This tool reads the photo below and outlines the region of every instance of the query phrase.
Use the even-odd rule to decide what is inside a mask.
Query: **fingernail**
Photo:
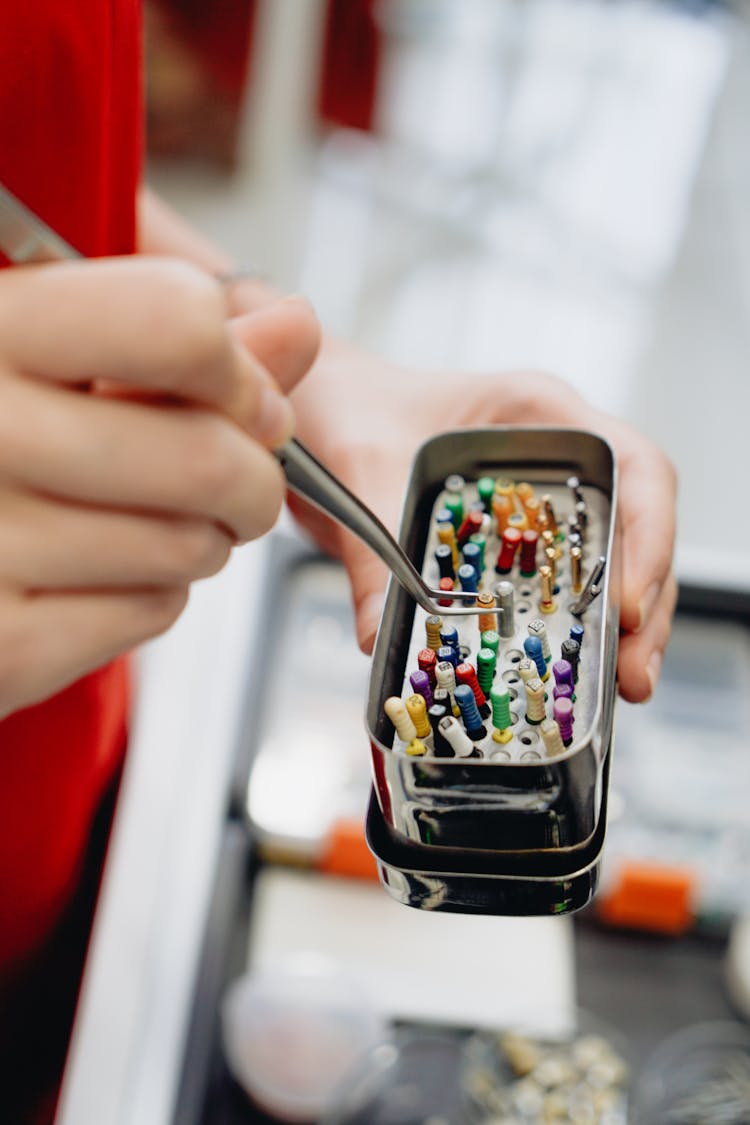
[[[382,614],[384,602],[384,594],[380,592],[374,592],[366,596],[359,605],[357,616],[357,636],[360,649],[368,654],[372,649]]]
[[[255,431],[256,435],[260,441],[272,448],[278,447],[290,438],[294,431],[295,425],[294,413],[289,400],[271,387],[264,387],[261,392],[260,405]]]
[[[660,675],[663,657],[662,651],[654,650],[649,658],[646,667],[646,672],[650,685],[649,699],[653,694]]]
[[[635,632],[637,633],[642,630],[649,618],[658,598],[661,587],[660,582],[654,582],[646,591],[639,603],[639,622]]]

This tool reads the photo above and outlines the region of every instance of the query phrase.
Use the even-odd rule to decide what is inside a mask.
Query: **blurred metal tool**
[[[80,254],[23,204],[0,183],[0,250],[12,262],[16,264],[38,263],[59,260],[81,258]]]
[[[599,556],[591,572],[584,588],[580,596],[570,607],[570,612],[576,616],[581,616],[600,593],[602,589],[602,580],[606,564],[606,556]]]
[[[476,602],[476,593],[458,590],[442,591],[431,588],[424,580],[395,539],[374,513],[337,478],[299,441],[293,439],[275,452],[285,472],[289,486],[292,490],[355,534],[380,557],[400,584],[428,614],[443,616],[466,616],[480,612],[475,606],[438,606],[436,599],[461,598]]]
[[[408,593],[430,614],[451,615],[467,615],[477,612],[475,608],[436,605],[435,598],[445,598],[445,591],[430,589],[394,538],[369,508],[351,492],[296,439],[293,439],[275,453],[286,473],[290,488],[358,536],[381,558]],[[82,256],[0,183],[0,250],[15,264],[27,264],[63,260],[78,259]],[[451,598],[467,598],[474,604],[477,595],[463,591],[451,591]]]

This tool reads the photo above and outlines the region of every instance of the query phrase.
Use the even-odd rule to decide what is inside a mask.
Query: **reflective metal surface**
[[[616,690],[618,545],[615,531],[616,485],[612,452],[602,439],[580,431],[495,429],[445,433],[424,445],[417,457],[409,484],[402,525],[402,545],[418,565],[428,567],[432,512],[447,473],[460,472],[468,481],[488,473],[528,480],[554,495],[574,473],[585,488],[590,514],[585,570],[596,573],[602,556],[608,560],[600,581],[601,592],[582,618],[586,629],[572,743],[561,756],[547,758],[535,732],[518,711],[509,761],[489,758],[498,748],[490,736],[477,744],[481,758],[408,757],[382,710],[386,697],[403,694],[405,679],[416,664],[416,652],[424,646],[420,612],[396,583],[391,584],[374,653],[367,716],[371,744],[376,804],[371,804],[368,832],[384,884],[398,900],[423,908],[505,913],[561,913],[581,907],[593,894],[604,831],[606,779]],[[572,598],[561,574],[558,611],[545,618],[553,654],[568,635]],[[538,578],[520,586],[528,591],[528,616],[519,615],[514,635],[500,646],[506,662],[518,656],[539,596]]]

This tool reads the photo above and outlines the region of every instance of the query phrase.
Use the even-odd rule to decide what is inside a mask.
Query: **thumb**
[[[355,614],[358,643],[363,652],[369,654],[372,650],[381,615],[388,575],[388,569],[375,553],[353,534],[345,530],[326,515],[294,494],[288,493],[288,505],[295,517],[305,528],[326,554],[339,558],[347,570],[351,587]]]
[[[320,326],[309,303],[303,297],[289,296],[276,301],[256,311],[233,318],[229,323],[232,334],[270,373],[284,393],[289,393],[309,369],[316,357],[320,344]]]
[[[372,550],[348,532],[341,532],[342,545],[341,556],[349,576],[355,613],[357,638],[360,649],[367,654],[371,654],[382,613],[388,576],[388,571],[384,563],[374,554]]]

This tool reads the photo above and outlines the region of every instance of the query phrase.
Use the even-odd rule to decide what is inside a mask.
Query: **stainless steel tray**
[[[425,646],[424,614],[394,581],[390,586],[373,657],[367,713],[375,793],[368,819],[368,837],[385,887],[400,901],[423,908],[508,913],[561,913],[583,906],[594,892],[605,823],[606,783],[616,691],[618,538],[616,532],[616,472],[612,451],[603,439],[583,431],[499,428],[448,432],[428,441],[416,456],[407,490],[400,539],[408,555],[432,584],[436,578],[434,514],[444,496],[444,482],[451,473],[465,478],[464,500],[467,505],[476,497],[476,480],[485,475],[529,481],[537,492],[550,495],[564,535],[570,492],[568,478],[578,477],[588,516],[584,548],[584,581],[600,557],[607,559],[599,593],[579,619],[570,613],[575,600],[566,562],[560,559],[557,611],[544,616],[554,663],[573,622],[585,628],[576,693],[574,739],[561,755],[547,757],[535,726],[524,720],[523,687],[514,673],[530,621],[539,617],[539,577],[520,578],[517,564],[505,578],[512,582],[517,600],[513,636],[502,638],[497,673],[517,694],[512,740],[503,750],[509,761],[490,757],[499,747],[490,734],[475,745],[481,757],[453,758],[407,755],[382,707],[389,696],[410,694],[408,674],[416,668],[416,653]],[[475,618],[452,619],[473,662],[479,634]],[[498,540],[492,535],[487,545],[485,578],[491,586]]]

